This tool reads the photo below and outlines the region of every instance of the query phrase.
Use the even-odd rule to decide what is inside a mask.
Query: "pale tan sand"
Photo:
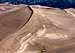
[[[7,10],[3,9],[6,8],[6,7],[2,7],[0,8],[4,10],[2,12],[1,10],[0,19],[0,40],[1,38],[0,45],[0,53],[75,53],[75,20],[74,13],[75,9],[66,9],[64,10],[56,8],[41,8],[33,7],[29,8],[31,7],[22,6],[18,6],[9,5],[7,6],[8,5],[2,5],[5,6],[9,7],[10,6],[11,6],[11,9],[7,11]],[[16,10],[13,10],[14,8]],[[12,8],[13,6],[13,9]]]

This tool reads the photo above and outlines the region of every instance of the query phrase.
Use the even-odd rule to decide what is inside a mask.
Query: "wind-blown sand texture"
[[[16,5],[17,6],[13,5],[5,5],[1,4],[0,7],[0,53],[75,53],[75,12],[74,14],[75,9],[69,8],[71,9],[65,9],[51,8],[47,8],[37,7],[29,6],[31,7],[26,6]]]

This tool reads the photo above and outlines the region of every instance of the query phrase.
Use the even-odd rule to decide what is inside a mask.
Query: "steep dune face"
[[[23,28],[23,24],[24,26],[26,22],[30,19],[31,13],[32,13],[28,7],[24,7],[18,6],[20,7],[15,6],[17,7],[13,6],[8,5],[10,6],[4,6],[0,5],[1,10],[0,11],[1,11],[0,18],[0,40],[9,35],[15,32],[21,28],[22,26]]]
[[[75,24],[74,12],[75,10],[73,9],[64,9],[64,10],[56,8],[52,8],[42,7],[44,8],[40,7],[41,8],[32,6],[29,7],[23,6],[16,6],[10,5],[7,7],[11,6],[11,10],[8,10],[8,11],[4,9],[6,7],[2,7],[5,6],[7,5],[3,5],[3,6],[1,4],[2,8],[1,7],[0,21],[1,19],[0,24],[0,30],[1,28],[0,32],[1,30],[0,35],[1,40],[0,43],[0,53],[75,53],[75,31],[74,33],[75,29],[74,30],[75,26],[74,24]],[[4,11],[1,11],[2,9]],[[33,13],[32,11],[33,9]],[[2,33],[3,32],[5,33]]]
[[[15,44],[17,44],[17,41],[15,39],[17,35],[11,35],[15,33],[23,27],[29,20],[33,12],[30,8],[30,7],[25,6],[27,7],[23,6],[19,6],[11,5],[7,5],[1,4],[0,7],[0,46],[1,44],[0,49],[0,53],[13,53],[13,52],[16,48],[17,47],[19,46]],[[11,37],[12,37],[12,38],[11,39]],[[14,42],[15,42],[15,43],[14,44]]]

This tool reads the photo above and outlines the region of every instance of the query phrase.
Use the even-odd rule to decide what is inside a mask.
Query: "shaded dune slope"
[[[15,6],[11,6],[11,7],[10,9],[10,5],[8,6],[1,6],[7,9],[3,10],[0,10],[1,11],[0,18],[0,40],[4,38],[5,37],[6,37],[11,34],[15,32],[24,26],[28,20],[29,20],[31,15],[32,15],[32,9],[31,11],[29,7],[16,6],[15,8]],[[0,6],[0,8],[1,8],[1,7]],[[2,12],[3,12],[3,13],[2,14]]]

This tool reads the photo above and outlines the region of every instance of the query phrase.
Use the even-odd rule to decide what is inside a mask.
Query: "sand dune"
[[[31,6],[30,7],[17,5],[15,7],[14,5],[0,5],[1,6],[0,11],[0,53],[74,53],[75,51],[75,31],[74,33],[75,29],[75,23],[74,12],[75,10],[73,9],[65,9],[61,10],[63,9],[53,8],[43,8]],[[9,6],[10,6],[12,7],[10,8]]]

